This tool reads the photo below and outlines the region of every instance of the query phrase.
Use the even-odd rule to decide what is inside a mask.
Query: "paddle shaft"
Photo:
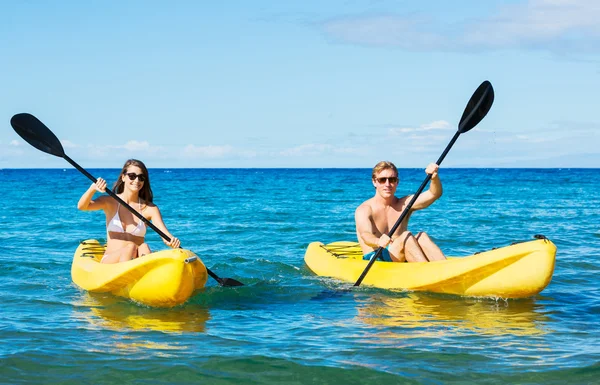
[[[423,182],[408,204],[408,206],[404,209],[399,218],[389,232],[387,236],[391,238],[397,229],[408,214],[413,205],[428,183],[431,179],[431,175],[428,174]],[[359,286],[374,263],[381,254],[384,248],[379,246],[374,256],[370,259],[368,264],[361,275],[353,286]],[[436,163],[439,167],[451,148],[459,137],[461,133],[460,131],[457,131],[452,139]]]
[[[51,155],[63,158],[79,171],[95,183],[98,180],[64,153],[64,150],[59,140],[49,128],[34,116],[28,113],[19,113],[12,117],[10,122],[16,133],[32,146],[41,151]],[[172,239],[169,237],[125,202],[109,189],[105,189],[107,193],[130,211],[134,215],[160,235],[164,239],[169,243]],[[206,268],[208,274],[218,282],[221,286],[243,286],[244,284],[232,278],[220,278],[208,268]]]
[[[125,207],[134,215],[144,222],[147,226],[151,228],[156,232],[164,239],[169,243],[172,239],[164,233],[151,222],[124,201],[116,194],[112,191],[110,189],[106,188],[105,192]],[[93,182],[95,183],[98,180],[86,170],[80,166],[78,164],[65,154],[63,154],[63,158]],[[214,279],[222,285],[225,284],[224,280],[211,271],[208,267],[206,267],[207,273]]]
[[[145,223],[149,227],[155,231],[164,239],[169,243],[172,239],[168,236],[142,215],[124,201],[116,194],[108,188],[106,188],[105,192],[129,210],[133,214]],[[64,159],[95,183],[98,180],[65,154],[64,155]]]

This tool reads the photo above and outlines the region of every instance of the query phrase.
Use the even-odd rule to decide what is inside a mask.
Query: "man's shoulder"
[[[412,197],[412,195],[408,195],[400,197],[396,196],[395,199],[395,204],[402,204],[408,200],[408,199]]]
[[[368,213],[372,212],[372,204],[373,198],[370,198],[359,205],[356,210],[357,213]]]

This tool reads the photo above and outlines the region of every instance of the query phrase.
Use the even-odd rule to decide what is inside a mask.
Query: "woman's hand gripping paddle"
[[[492,106],[494,99],[494,91],[490,82],[486,80],[479,86],[470,99],[463,113],[456,133],[436,163],[438,165],[440,165],[455,142],[462,133],[466,133],[477,125],[486,115]],[[431,179],[431,175],[428,175],[407,206],[401,214],[399,218],[388,234],[391,237],[408,214],[414,203]],[[379,247],[375,254],[369,261],[366,267],[354,285],[359,286],[362,282],[377,258],[381,255],[383,248]]]
[[[34,116],[27,113],[15,114],[11,119],[11,124],[15,131],[28,143],[39,150],[52,155],[63,158],[93,182],[98,180],[66,155],[60,142],[50,129]],[[120,198],[107,187],[106,192],[128,210],[156,232],[169,243],[171,239],[154,225]],[[218,282],[222,286],[230,287],[235,286],[243,286],[243,283],[231,278],[221,278],[207,268],[208,274]]]

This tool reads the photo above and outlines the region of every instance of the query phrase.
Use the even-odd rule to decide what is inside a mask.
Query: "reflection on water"
[[[390,333],[389,337],[405,338],[426,337],[434,337],[438,334],[464,332],[474,332],[478,334],[501,335],[542,335],[550,332],[547,326],[550,320],[544,313],[543,305],[536,303],[535,299],[512,300],[508,301],[439,295],[423,293],[398,293],[394,297],[384,294],[369,297],[358,309],[358,316],[362,322],[375,326],[386,326],[386,332]]]
[[[210,314],[207,308],[197,305],[189,305],[167,309],[151,308],[133,304],[129,301],[110,295],[91,293],[84,293],[81,298],[81,302],[77,303],[78,307],[78,316],[85,319],[92,325],[119,331],[128,330],[147,330],[165,332],[205,332],[206,323],[210,318]]]

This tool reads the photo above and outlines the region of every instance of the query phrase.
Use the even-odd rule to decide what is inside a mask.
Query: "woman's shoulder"
[[[96,208],[97,209],[101,209],[108,213],[107,214],[115,210],[117,202],[111,197],[106,195],[103,195],[98,197],[93,201]]]
[[[111,205],[111,204],[116,201],[111,197],[107,195],[103,195],[93,200],[95,201],[95,202],[103,204],[107,204]]]
[[[154,210],[159,208],[152,202],[149,202],[144,200],[141,200],[140,202],[142,209],[143,210],[147,209]]]

